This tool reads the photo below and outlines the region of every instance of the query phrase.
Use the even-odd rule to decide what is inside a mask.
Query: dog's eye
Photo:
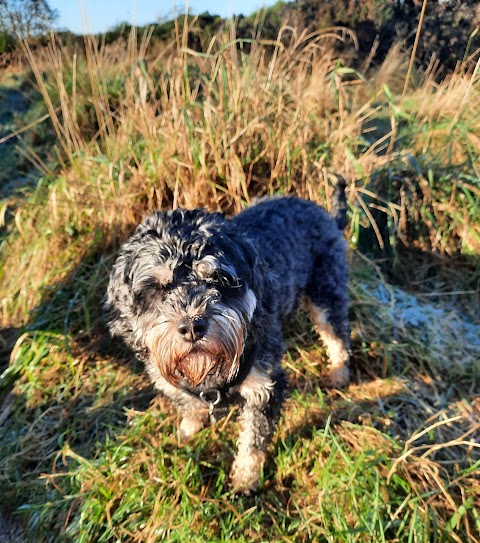
[[[218,285],[225,288],[230,287],[236,287],[240,286],[240,282],[236,275],[236,272],[234,268],[229,266],[222,266],[217,260],[212,257],[206,257],[193,265],[193,269],[197,277],[209,283]]]
[[[169,287],[169,285],[161,285],[156,278],[153,277],[142,281],[135,285],[133,294],[135,302],[143,307],[147,306],[155,300],[156,301],[165,296],[165,294]]]
[[[217,276],[216,281],[222,286],[228,287],[232,287],[232,288],[241,286],[241,282],[236,275],[232,274],[230,271],[221,269],[216,272]]]

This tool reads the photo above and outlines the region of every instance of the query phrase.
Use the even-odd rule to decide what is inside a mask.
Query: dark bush
[[[346,26],[356,32],[360,46],[359,57],[362,58],[370,49],[378,37],[377,59],[382,60],[394,41],[404,40],[407,47],[413,45],[422,7],[422,0],[367,0],[360,2],[356,0],[297,0],[285,6],[284,17],[300,17],[303,23],[312,30],[331,26]],[[428,63],[433,56],[437,58],[443,71],[453,70],[457,62],[480,48],[480,33],[475,32],[480,25],[480,2],[471,0],[464,2],[457,0],[430,0],[427,5],[425,16],[417,52],[417,60],[422,63]]]

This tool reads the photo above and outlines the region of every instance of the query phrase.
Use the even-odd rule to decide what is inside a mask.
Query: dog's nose
[[[208,327],[208,323],[207,319],[203,317],[193,318],[187,317],[183,317],[178,323],[177,328],[178,332],[182,337],[185,341],[192,342],[198,341],[200,339],[206,334]]]

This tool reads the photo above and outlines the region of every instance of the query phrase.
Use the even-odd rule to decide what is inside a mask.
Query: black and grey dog
[[[332,216],[314,203],[293,197],[264,199],[229,220],[219,213],[209,213],[202,209],[156,212],[139,225],[131,238],[123,246],[111,273],[106,305],[111,334],[122,337],[138,358],[143,361],[156,388],[171,399],[181,414],[180,435],[185,441],[204,427],[219,407],[235,402],[241,405],[238,451],[231,472],[231,482],[234,489],[247,491],[257,488],[267,449],[278,419],[285,393],[286,379],[281,363],[283,351],[282,323],[303,300],[315,327],[326,347],[330,361],[329,380],[334,387],[348,383],[349,334],[347,288],[346,243],[342,233],[345,223],[345,183],[338,183],[334,195],[335,209]]]

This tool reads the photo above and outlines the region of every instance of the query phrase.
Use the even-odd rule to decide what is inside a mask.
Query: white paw
[[[265,462],[265,453],[259,451],[255,451],[249,454],[237,455],[233,463],[230,474],[231,488],[236,492],[240,492],[248,495],[252,492],[256,491],[259,487],[261,471]]]
[[[179,437],[181,442],[186,442],[192,439],[194,435],[205,427],[207,421],[205,417],[193,416],[184,416],[180,424],[179,431]]]
[[[329,385],[334,388],[342,388],[348,385],[350,380],[350,373],[348,368],[346,364],[342,364],[338,365],[329,367],[326,379]]]

